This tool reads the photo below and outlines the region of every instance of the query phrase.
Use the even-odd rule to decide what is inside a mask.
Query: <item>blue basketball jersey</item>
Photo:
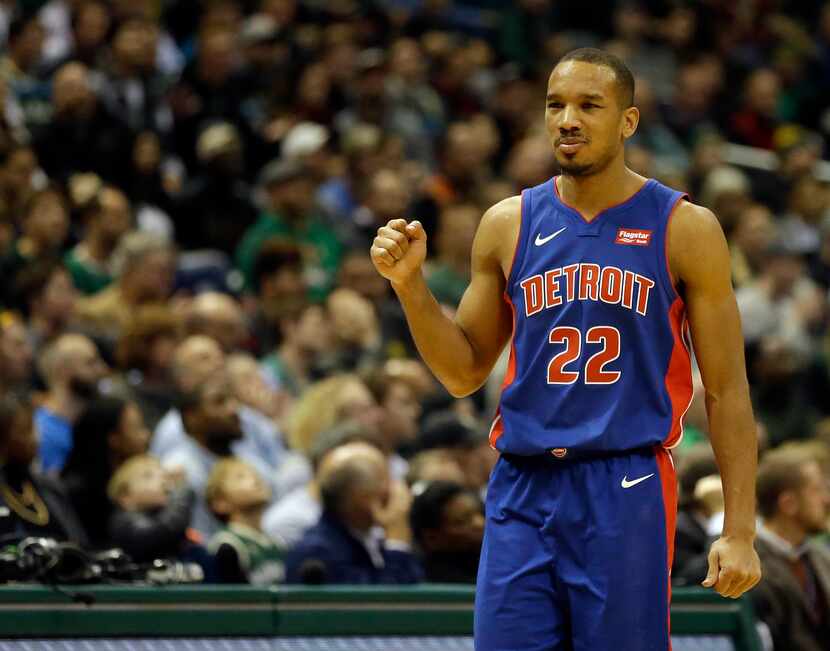
[[[685,196],[651,179],[627,201],[605,210],[589,222],[560,199],[554,178],[522,192],[520,233],[504,296],[513,309],[513,334],[509,362],[497,413],[490,432],[490,445],[501,451],[525,456],[549,452],[555,456],[616,452],[657,445],[673,448],[682,436],[682,420],[692,397],[691,361],[685,306],[672,283],[667,260],[667,229],[673,210]]]

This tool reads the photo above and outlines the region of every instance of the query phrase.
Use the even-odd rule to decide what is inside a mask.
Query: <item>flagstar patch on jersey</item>
[[[651,230],[644,230],[623,228],[619,228],[617,232],[617,236],[614,243],[618,244],[640,246],[647,246],[650,244],[652,232]]]

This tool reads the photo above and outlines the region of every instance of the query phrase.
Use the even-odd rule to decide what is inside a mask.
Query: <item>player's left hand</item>
[[[708,557],[709,568],[707,576],[702,583],[703,587],[712,588],[722,596],[736,599],[756,585],[760,581],[761,575],[760,560],[751,539],[723,536],[712,544]]]

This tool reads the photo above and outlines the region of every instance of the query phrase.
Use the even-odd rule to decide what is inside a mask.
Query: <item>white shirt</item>
[[[244,437],[231,445],[232,453],[253,465],[271,485],[274,501],[278,500],[296,488],[305,485],[311,478],[311,466],[304,456],[286,449],[283,443],[281,434],[271,420],[256,410],[243,406],[239,410],[240,424]],[[185,430],[180,412],[176,409],[171,409],[157,425],[150,446],[151,453],[162,459],[168,458],[172,451],[178,450],[184,442],[192,442]],[[186,445],[185,450],[193,449],[191,445]]]
[[[317,524],[322,513],[322,505],[312,494],[307,485],[295,489],[283,498],[269,507],[262,516],[262,527],[264,532],[286,549],[290,549],[297,545],[303,537],[306,531]]]

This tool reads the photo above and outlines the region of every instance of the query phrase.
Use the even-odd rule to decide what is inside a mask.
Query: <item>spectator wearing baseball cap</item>
[[[260,173],[259,183],[264,195],[265,208],[256,223],[248,229],[236,251],[237,266],[243,272],[248,289],[254,287],[253,276],[254,264],[261,248],[268,239],[279,238],[296,245],[309,253],[303,257],[306,279],[309,284],[309,297],[318,300],[324,298],[333,286],[342,253],[342,245],[330,228],[316,213],[314,203],[315,181],[304,162],[290,158],[282,157],[269,162]]]

